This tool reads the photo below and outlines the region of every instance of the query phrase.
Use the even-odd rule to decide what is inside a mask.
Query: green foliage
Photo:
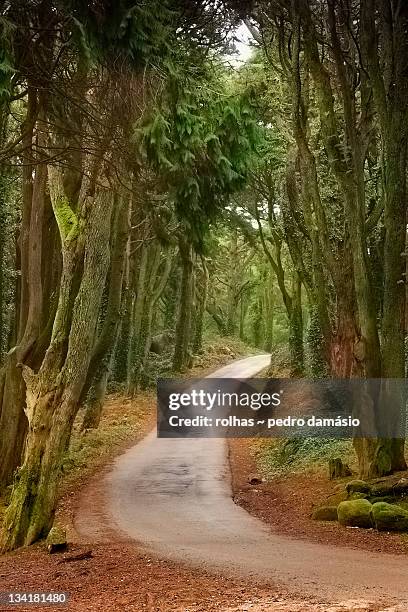
[[[311,438],[292,438],[288,439],[262,440],[254,443],[253,451],[261,473],[268,479],[288,473],[297,473],[314,469],[321,469],[326,470],[329,459],[339,456],[346,463],[350,464],[350,459],[354,459],[354,453],[351,440],[346,440]]]
[[[151,109],[135,129],[135,137],[143,154],[157,174],[175,207],[178,218],[182,219],[193,240],[200,244],[209,224],[226,204],[230,195],[244,186],[260,140],[260,136],[253,110],[254,103],[250,91],[238,96],[228,95],[220,82],[225,75],[210,65],[205,65],[191,76],[182,69],[178,72],[170,74],[156,109]]]
[[[306,344],[307,346],[307,363],[308,375],[313,379],[325,378],[328,374],[327,369],[327,365],[323,357],[323,338],[319,324],[319,319],[315,308],[311,309],[309,326],[307,332]]]
[[[80,0],[66,0],[63,5],[63,9],[71,20],[73,42],[81,53],[82,57],[90,63],[102,62],[117,59],[118,55],[122,55],[129,63],[130,67],[138,69],[150,63],[155,64],[166,60],[170,53],[175,34],[177,22],[174,11],[170,9],[169,2],[146,2],[140,0],[136,3],[126,0],[108,1],[96,4],[92,3],[85,3]]]
[[[13,40],[14,24],[6,19],[4,16],[0,16],[0,102],[3,102],[9,99],[12,87],[12,77],[15,73],[13,52]]]

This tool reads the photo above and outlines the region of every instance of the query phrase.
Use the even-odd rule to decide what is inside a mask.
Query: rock
[[[158,354],[162,354],[171,344],[174,340],[174,333],[171,331],[165,331],[161,333],[154,336],[151,341],[150,348],[150,352]]]
[[[337,512],[337,506],[322,506],[315,509],[312,514],[312,519],[322,521],[337,521],[338,517]]]
[[[403,496],[408,494],[408,479],[404,478],[397,479],[393,478],[386,479],[381,479],[374,482],[372,488],[372,494],[378,496]]]
[[[347,483],[346,488],[348,494],[350,495],[353,493],[371,493],[371,486],[367,483],[365,481],[359,480],[354,480]]]
[[[65,529],[59,526],[54,526],[50,531],[46,539],[47,549],[50,554],[67,551],[68,547],[66,531]]]
[[[373,484],[371,491],[372,496],[382,496],[380,497],[389,496],[394,497],[394,494],[393,485],[389,483],[379,483],[377,484]]]
[[[379,497],[375,496],[373,497],[369,497],[369,501],[373,504],[381,502],[391,503],[396,500],[395,499],[393,496],[385,496]]]
[[[408,478],[402,478],[397,481],[393,488],[394,492],[396,492],[399,494],[408,494]]]
[[[352,473],[348,465],[343,463],[340,458],[329,459],[329,479],[332,480],[345,477],[350,476]]]
[[[355,492],[348,496],[348,499],[352,500],[359,499],[365,499],[368,497],[368,493]]]
[[[349,499],[347,494],[343,487],[343,490],[340,490],[328,496],[326,503],[326,505],[334,506],[338,507],[339,503],[345,501]]]
[[[248,480],[249,484],[253,485],[257,485],[262,483],[262,478],[255,474],[252,474],[248,476]]]
[[[408,511],[394,504],[390,504],[385,502],[376,502],[372,507],[371,511],[372,519],[376,529],[380,531],[408,531]]]
[[[371,513],[372,505],[367,499],[356,499],[356,500],[352,500],[341,502],[337,508],[338,520],[341,525],[345,526],[367,528],[372,528],[372,522]]]

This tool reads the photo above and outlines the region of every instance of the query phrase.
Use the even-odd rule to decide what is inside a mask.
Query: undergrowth
[[[297,473],[327,470],[329,460],[333,458],[340,458],[343,462],[348,464],[351,469],[356,471],[357,467],[351,440],[347,440],[312,438],[294,438],[290,439],[256,440],[252,446],[252,452],[256,460],[257,466],[263,477],[268,480],[276,476]]]

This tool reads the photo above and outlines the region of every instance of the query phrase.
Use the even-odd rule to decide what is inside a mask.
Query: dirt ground
[[[69,610],[73,612],[98,611],[102,612],[143,610],[159,612],[189,612],[219,610],[269,610],[271,605],[282,599],[281,593],[269,588],[238,581],[234,582],[222,576],[215,576],[199,570],[193,570],[152,558],[140,552],[135,544],[124,541],[112,531],[107,534],[110,541],[99,543],[101,533],[96,534],[95,541],[70,544],[69,552],[50,555],[42,543],[0,557],[0,592],[14,591],[65,592],[69,594],[68,606],[41,606],[29,607],[0,605],[0,610]],[[58,523],[67,527],[69,541],[77,541],[74,525],[75,511],[81,494],[88,494],[103,472],[108,469],[113,457],[135,443],[153,428],[155,420],[155,404],[153,394],[146,394],[135,402],[115,396],[109,398],[105,409],[95,452],[87,449],[85,458],[79,433],[75,433],[74,459],[79,463],[78,468],[71,466],[62,488],[63,494],[59,503],[57,518]],[[103,449],[97,450],[102,433],[115,431],[118,421],[125,416],[134,430],[134,434],[109,444],[103,443]],[[68,562],[69,557],[92,551],[90,558]],[[97,512],[102,506],[104,500],[94,497],[93,504]],[[86,459],[87,466],[81,466]]]
[[[94,611],[109,612],[115,610],[182,611],[222,610],[231,605],[239,606],[247,602],[258,603],[268,597],[270,601],[274,598],[280,598],[279,593],[266,592],[261,587],[253,586],[249,589],[246,584],[212,576],[203,572],[190,570],[140,554],[132,544],[116,544],[73,546],[69,553],[48,555],[42,546],[35,546],[26,551],[21,551],[0,559],[0,582],[2,591],[21,590],[67,592],[70,598],[68,609],[77,612]],[[71,562],[63,560],[70,556],[92,549],[92,558]],[[37,607],[36,609],[51,609],[55,608]],[[9,611],[10,607],[0,608]]]
[[[133,440],[124,437],[122,444],[116,443],[108,448],[104,447],[104,455],[98,462],[93,452],[89,456],[89,465],[84,469],[70,471],[62,489],[64,493],[60,501],[57,516],[58,523],[67,527],[69,544],[68,552],[49,555],[43,542],[0,557],[0,591],[65,592],[70,598],[67,606],[0,606],[1,612],[16,609],[20,611],[37,610],[68,610],[73,612],[110,611],[187,612],[220,611],[231,612],[248,610],[259,612],[268,610],[287,612],[325,610],[315,602],[290,600],[276,588],[243,580],[232,581],[228,578],[153,558],[138,550],[137,545],[123,540],[122,536],[109,529],[95,533],[95,539],[87,542],[78,539],[74,524],[79,499],[84,495],[92,498],[93,518],[103,513],[103,497],[97,493],[101,476],[109,467],[114,456],[139,440],[153,427],[155,414],[154,397],[144,396],[138,407],[133,403],[117,396],[109,398],[105,410],[101,431],[110,431],[110,427],[125,413],[132,423],[139,422]],[[85,559],[69,560],[83,553],[90,553]]]
[[[47,606],[0,606],[2,612],[14,609],[21,611],[36,610],[68,610],[72,612],[146,611],[151,612],[245,612],[363,612],[396,612],[396,608],[380,608],[367,602],[349,601],[334,605],[306,599],[299,593],[289,595],[278,587],[244,579],[235,580],[151,557],[140,551],[135,543],[125,541],[111,532],[110,541],[102,542],[96,537],[93,541],[72,543],[68,552],[50,555],[42,543],[0,557],[0,592],[14,591],[65,592],[69,594],[69,604],[63,607]],[[237,502],[282,533],[376,550],[404,552],[398,536],[380,536],[375,533],[349,533],[330,526],[317,526],[307,519],[313,500],[327,494],[327,484],[323,479],[314,481],[312,488],[307,480],[296,482],[283,482],[253,487],[246,484],[247,474],[253,470],[245,440],[239,443],[231,443],[231,460],[234,476],[234,493]],[[57,515],[60,522],[68,526],[68,533],[74,533],[75,510],[79,498],[109,465],[112,458],[144,436],[153,427],[155,414],[153,398],[146,395],[138,408],[136,404],[127,402],[124,410],[123,398],[116,397],[108,401],[101,431],[95,439],[95,447],[89,455],[85,453],[78,433],[76,454],[77,467],[71,470],[62,488],[63,494]],[[122,425],[117,423],[125,414],[132,426],[138,422],[131,435],[122,435]],[[99,436],[107,436],[112,429],[120,434],[108,448]],[[71,560],[74,555],[90,552],[86,559]],[[94,498],[95,507],[102,505],[102,500]]]
[[[387,553],[408,554],[408,537],[400,534],[380,533],[372,529],[345,528],[334,522],[313,521],[310,517],[314,507],[330,502],[330,498],[338,481],[332,482],[322,473],[292,474],[275,478],[270,482],[253,485],[248,484],[248,476],[257,473],[257,466],[251,450],[251,439],[229,439],[229,453],[232,477],[234,501],[251,514],[261,519],[270,526],[275,533],[285,534],[293,537],[307,539],[317,542]]]
[[[67,553],[50,555],[42,543],[0,557],[0,593],[10,591],[65,592],[69,594],[68,606],[0,606],[1,611],[20,610],[67,610],[74,612],[99,612],[145,610],[152,612],[191,612],[219,610],[271,610],[272,605],[286,605],[284,596],[272,588],[212,575],[204,571],[194,570],[152,558],[140,552],[135,544],[124,541],[111,530],[108,542],[100,543],[100,534],[96,534],[95,541],[71,544]],[[134,444],[153,428],[156,415],[153,394],[145,393],[135,402],[116,396],[108,398],[99,432],[91,439],[81,438],[79,431],[74,432],[74,447],[71,459],[75,465],[70,465],[62,486],[62,494],[57,513],[57,522],[67,528],[69,541],[75,541],[74,517],[79,498],[92,487],[102,473],[109,468],[112,458]],[[92,550],[90,558],[73,561],[65,559]],[[121,424],[123,419],[128,420],[130,433],[123,433]],[[95,509],[101,508],[103,499],[93,499]],[[273,610],[288,610],[293,608],[274,607]]]
[[[222,576],[216,576],[200,570],[193,570],[165,561],[157,560],[139,552],[133,544],[91,544],[85,545],[73,545],[68,553],[49,555],[40,544],[0,558],[0,588],[2,592],[27,590],[41,592],[66,592],[69,596],[69,605],[58,607],[28,607],[0,606],[1,612],[8,612],[12,609],[27,612],[31,609],[40,610],[68,610],[72,612],[108,612],[117,611],[128,612],[145,610],[149,612],[210,612],[214,611],[231,612],[335,612],[358,611],[375,612],[396,612],[396,608],[381,608],[365,602],[351,601],[333,605],[291,598],[273,587],[242,580],[233,581]],[[92,557],[77,561],[68,561],[69,557],[92,550]]]

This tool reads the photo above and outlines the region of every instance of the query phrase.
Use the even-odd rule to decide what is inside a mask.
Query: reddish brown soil
[[[120,447],[114,445],[101,461],[95,461],[79,474],[72,474],[64,485],[57,515],[58,521],[68,527],[68,540],[80,543],[71,544],[68,553],[49,555],[44,545],[40,544],[0,557],[0,592],[12,591],[65,592],[69,594],[69,605],[57,607],[50,606],[20,607],[0,606],[0,610],[69,610],[73,612],[98,611],[104,612],[117,611],[189,611],[193,612],[229,609],[233,610],[249,601],[260,610],[264,609],[262,602],[281,599],[279,594],[255,584],[249,585],[243,581],[234,582],[221,576],[213,576],[203,571],[193,570],[150,557],[140,552],[134,544],[123,541],[121,537],[104,525],[103,517],[98,516],[97,525],[103,525],[103,532],[96,532],[93,542],[85,542],[78,538],[74,526],[75,511],[81,496],[91,497],[90,521],[97,515],[103,514],[103,502],[97,486],[101,476],[109,469],[112,459],[145,435],[154,426],[155,416],[154,397],[145,395],[134,403],[117,396],[109,398],[104,411],[102,427],[109,427],[109,423],[120,418],[125,410],[129,413],[137,412],[140,417],[140,427],[132,440],[126,439]],[[64,558],[92,549],[92,558],[66,563]]]
[[[149,612],[209,612],[213,611],[234,612],[311,612],[376,611],[381,608],[362,602],[347,602],[336,605],[316,602],[300,597],[293,599],[273,587],[246,580],[234,580],[153,558],[138,550],[136,545],[123,540],[113,531],[103,533],[109,541],[99,542],[99,534],[90,542],[71,543],[69,553],[49,555],[41,544],[0,557],[0,591],[63,591],[69,593],[71,603],[62,607],[0,607],[1,612],[17,608],[20,612],[31,610],[68,610],[72,612],[105,612],[120,611],[127,612],[145,610]],[[265,484],[255,488],[266,493],[254,493],[254,487],[245,484],[248,473],[253,470],[246,443],[231,444],[235,479],[234,490],[245,508],[276,526],[279,531],[302,537],[313,537],[309,527],[312,523],[300,513],[296,516],[289,511],[291,501],[301,499],[302,508],[310,509],[309,482],[299,483],[294,497],[290,490],[290,483],[284,483],[277,489]],[[101,461],[89,466],[85,475],[74,475],[65,486],[58,517],[74,530],[72,524],[79,498],[84,494],[91,498],[95,481],[107,469],[112,458],[146,433],[153,426],[154,412],[147,404],[143,409],[142,422],[135,439],[124,441],[122,449],[116,447]],[[105,410],[104,420],[115,420],[123,412],[123,400],[116,398]],[[67,563],[65,557],[92,549],[92,558]],[[97,515],[102,507],[102,501],[94,494],[92,504]],[[330,527],[326,541],[339,542],[338,535]],[[325,495],[325,484],[322,479],[320,491],[313,482],[314,495]],[[271,505],[279,510],[272,521]],[[320,525],[315,534],[325,533]],[[370,550],[385,550],[378,547]]]
[[[153,395],[145,394],[134,402],[118,396],[111,396],[106,403],[101,427],[109,429],[110,424],[123,416],[125,410],[133,421],[139,420],[139,426],[134,436],[109,449],[103,457],[92,461],[85,470],[69,475],[62,488],[62,495],[57,513],[58,521],[68,527],[68,540],[79,543],[71,544],[68,553],[49,555],[44,545],[40,544],[0,557],[0,592],[12,591],[65,592],[69,593],[69,605],[57,607],[49,606],[14,607],[0,605],[0,610],[68,610],[73,612],[98,611],[102,612],[144,610],[152,612],[231,610],[245,609],[240,606],[251,605],[251,609],[270,610],[272,602],[280,600],[279,610],[292,610],[292,603],[288,609],[282,596],[270,588],[264,587],[238,580],[234,582],[226,578],[152,558],[140,552],[135,544],[124,542],[120,536],[104,525],[103,532],[97,532],[92,542],[85,542],[78,538],[74,526],[75,513],[80,497],[92,498],[90,514],[97,514],[97,525],[103,524],[103,499],[96,495],[98,480],[109,468],[113,458],[147,434],[155,424],[155,404]],[[92,549],[92,558],[66,563],[63,558]]]
[[[311,516],[312,511],[317,505],[330,504],[330,497],[338,481],[332,483],[325,475],[317,473],[294,474],[275,478],[270,482],[253,485],[248,484],[248,476],[257,472],[255,460],[251,452],[251,439],[230,439],[229,444],[233,486],[234,501],[250,513],[266,522],[274,532],[289,535],[293,537],[312,540],[317,542],[381,552],[404,554],[408,554],[408,540],[398,534],[381,533],[370,529],[345,528],[334,522],[312,521]]]
[[[229,606],[243,604],[249,599],[254,603],[273,597],[279,598],[279,593],[273,593],[255,585],[249,586],[243,582],[233,582],[225,578],[212,576],[202,571],[189,570],[167,562],[156,560],[138,552],[134,546],[123,544],[91,545],[93,558],[72,562],[64,562],[64,557],[89,549],[89,546],[74,546],[69,553],[48,555],[41,545],[0,558],[0,577],[1,591],[21,590],[67,592],[70,597],[70,605],[57,608],[39,606],[31,609],[40,610],[68,610],[77,612],[94,611],[109,612],[114,610],[129,611],[175,611],[188,610],[195,611],[219,610]],[[0,606],[0,610],[10,610],[10,608]],[[27,610],[31,608],[18,607],[18,610]]]

